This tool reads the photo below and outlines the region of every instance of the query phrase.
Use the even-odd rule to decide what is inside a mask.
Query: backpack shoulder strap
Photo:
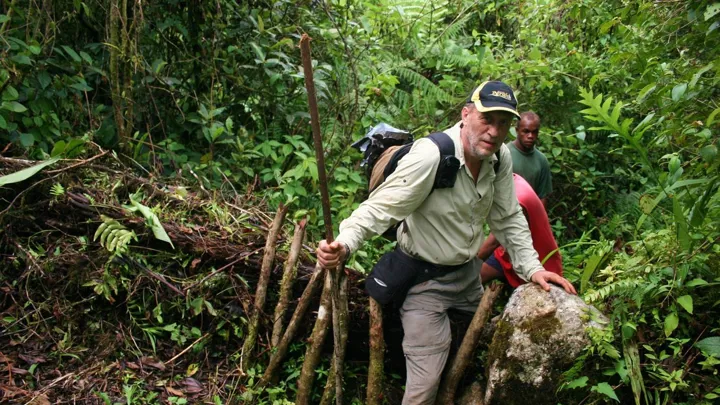
[[[455,154],[455,145],[452,139],[446,133],[440,132],[429,134],[428,138],[435,143],[439,150],[440,156],[440,163],[436,173],[435,179],[433,185],[433,189],[453,188],[458,171],[460,167],[460,163]]]
[[[436,132],[427,136],[434,142],[438,148],[440,152],[441,158],[455,155],[455,145],[451,138],[447,134],[443,132]]]

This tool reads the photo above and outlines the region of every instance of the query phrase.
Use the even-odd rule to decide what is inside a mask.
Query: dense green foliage
[[[309,215],[315,240],[322,234],[317,169],[311,142],[309,117],[297,42],[302,32],[311,35],[335,226],[363,199],[366,185],[357,153],[348,145],[381,120],[422,135],[452,125],[468,92],[483,79],[502,79],[516,88],[521,110],[534,109],[542,118],[541,147],[550,160],[555,181],[549,213],[562,248],[567,277],[581,288],[583,297],[610,315],[612,321],[573,370],[569,370],[566,390],[583,390],[592,400],[628,403],[709,403],[719,396],[720,320],[720,212],[718,138],[720,115],[720,3],[712,1],[590,1],[586,0],[468,1],[369,0],[271,1],[42,1],[4,0],[0,5],[0,138],[7,154],[34,159],[83,156],[91,141],[116,153],[150,175],[183,181],[191,188],[256,193],[273,204],[292,202],[295,217]],[[354,259],[355,268],[369,268],[384,244],[373,240]],[[132,249],[131,234],[115,249]]]

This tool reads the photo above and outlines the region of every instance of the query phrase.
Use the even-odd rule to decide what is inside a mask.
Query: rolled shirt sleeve
[[[507,148],[502,148],[501,164],[494,181],[494,200],[487,221],[492,232],[509,253],[516,273],[525,281],[530,281],[533,274],[543,269],[536,252],[533,247],[532,240],[527,221],[517,200],[512,173],[512,165],[503,162],[511,162],[511,156]]]
[[[341,222],[337,241],[345,243],[352,253],[356,251],[365,240],[374,235],[381,235],[392,226],[402,221],[419,207],[431,192],[440,159],[439,149],[430,139],[419,139],[413,145],[409,153],[400,160],[396,169],[387,179],[370,194],[369,198],[365,201],[345,220]]]

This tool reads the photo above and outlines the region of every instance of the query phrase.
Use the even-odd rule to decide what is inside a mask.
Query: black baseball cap
[[[517,111],[517,100],[512,89],[506,84],[500,81],[486,81],[477,87],[468,98],[467,103],[473,103],[479,112],[497,111],[506,111],[512,113],[520,119],[520,115]]]

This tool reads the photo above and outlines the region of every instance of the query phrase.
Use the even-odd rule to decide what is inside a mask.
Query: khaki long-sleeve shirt
[[[432,263],[443,265],[455,265],[465,263],[475,257],[485,238],[483,227],[486,220],[492,232],[509,253],[515,269],[519,276],[528,281],[535,272],[543,268],[533,247],[528,225],[517,201],[512,174],[511,156],[507,146],[502,145],[500,153],[502,163],[496,175],[493,167],[498,158],[494,154],[483,162],[476,183],[466,165],[458,124],[445,131],[455,143],[455,155],[461,163],[454,188],[431,190],[440,160],[439,148],[429,139],[424,138],[416,141],[408,154],[401,159],[395,171],[341,224],[337,241],[345,243],[352,252],[358,249],[364,240],[374,235],[381,234],[395,224],[404,221],[397,231],[398,243],[402,250],[410,255]]]

